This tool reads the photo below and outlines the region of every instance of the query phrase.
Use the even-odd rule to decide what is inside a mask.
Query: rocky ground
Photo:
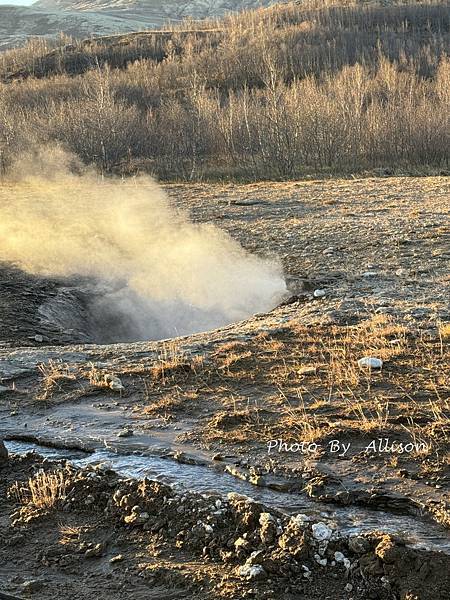
[[[53,324],[38,311],[44,300],[68,282],[39,280],[7,265],[1,270],[2,345],[0,351],[0,437],[35,439],[49,443],[94,449],[105,444],[118,451],[142,451],[164,447],[178,460],[214,467],[259,486],[327,504],[381,510],[379,530],[386,515],[402,513],[441,528],[443,539],[449,523],[448,498],[449,324],[448,284],[450,184],[446,178],[392,178],[249,185],[168,185],[173,202],[189,209],[195,221],[214,221],[253,252],[281,256],[292,298],[272,312],[216,331],[165,342],[144,342],[104,346],[80,343],[86,332]],[[444,598],[449,585],[437,575],[448,570],[448,556],[406,548],[380,534],[368,535],[358,551],[335,533],[325,548],[315,537],[312,522],[300,523],[283,514],[260,518],[271,511],[238,499],[207,500],[187,494],[173,500],[184,519],[159,525],[172,491],[159,484],[124,483],[101,471],[64,472],[65,489],[76,497],[73,505],[62,499],[44,511],[35,509],[26,484],[22,495],[6,494],[16,480],[24,481],[43,464],[31,458],[12,459],[2,470],[2,533],[4,542],[1,572],[5,592],[18,593],[45,568],[39,598],[61,589],[68,598],[92,597],[92,593],[128,597],[171,597],[352,598]],[[73,595],[74,577],[82,577],[85,596]],[[351,561],[348,569],[333,555],[337,550]],[[120,494],[138,494],[121,506]],[[198,501],[206,511],[198,514],[191,507]],[[361,358],[377,359],[370,369]],[[5,574],[16,563],[21,573]],[[93,492],[82,486],[93,479]],[[45,557],[47,546],[57,559]],[[110,562],[119,553],[123,559]]]
[[[103,467],[76,470],[67,465],[37,461],[34,455],[1,463],[1,494],[6,501],[1,504],[0,551],[5,592],[39,597],[98,598],[239,598],[384,599],[395,597],[445,599],[449,583],[448,556],[416,551],[390,536],[377,533],[344,538],[323,522],[312,522],[303,514],[291,518],[236,493],[226,497],[175,493],[171,487],[156,481],[121,479]]]

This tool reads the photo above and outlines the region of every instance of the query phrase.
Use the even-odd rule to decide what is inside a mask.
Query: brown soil
[[[78,470],[47,462],[43,463],[30,456],[0,465],[1,478],[0,545],[2,588],[5,593],[32,595],[44,599],[58,597],[70,599],[93,598],[249,598],[365,599],[412,598],[443,600],[447,597],[450,557],[405,548],[402,543],[387,535],[374,534],[345,539],[336,532],[325,542],[316,540],[315,523],[301,523],[236,495],[227,499],[190,494],[178,495],[169,487],[157,482],[124,480],[101,468]],[[61,475],[64,493],[49,484],[36,487],[32,496],[27,480],[42,481],[43,473]],[[257,570],[256,577],[241,571],[244,564]],[[346,565],[338,558],[337,551],[350,561]],[[319,565],[316,558],[327,562],[326,566]]]

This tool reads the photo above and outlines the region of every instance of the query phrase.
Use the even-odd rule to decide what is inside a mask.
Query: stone
[[[124,390],[124,387],[119,377],[109,374],[105,374],[104,379],[105,383],[107,383],[109,388],[114,391],[120,391]]]
[[[301,513],[291,517],[290,522],[292,525],[297,527],[301,529],[301,528],[311,520],[309,516]],[[306,475],[308,474],[304,474],[302,475]]]
[[[319,554],[315,554],[314,557],[314,558],[319,565],[322,566],[326,566],[327,564],[327,558],[321,558]]]
[[[315,375],[317,372],[317,368],[314,366],[302,366],[304,367],[300,367],[297,372],[300,375],[306,376],[309,375]]]
[[[345,587],[345,591],[350,592],[353,590],[353,585],[349,583],[347,583]]]
[[[133,430],[129,428],[125,428],[117,433],[117,437],[121,438],[132,437],[134,434]]]
[[[123,561],[124,559],[124,555],[123,557],[122,553],[111,558],[109,562],[112,564]]]
[[[334,560],[339,563],[339,562],[343,562],[345,558],[344,554],[342,552],[336,551],[334,554]]]
[[[90,548],[87,549],[84,554],[85,558],[93,558],[100,557],[103,553],[104,549],[104,545],[100,543],[99,543],[94,546]]]
[[[261,513],[259,519],[259,523],[261,527],[259,532],[260,538],[262,543],[266,545],[270,545],[274,543],[276,539],[277,533],[277,527],[275,519],[270,513]]]
[[[44,337],[40,334],[38,334],[34,336],[34,340],[39,343],[42,343],[44,341]]]
[[[312,525],[312,530],[313,538],[318,541],[322,541],[331,539],[332,531],[324,522],[319,522]]]
[[[375,357],[366,356],[358,360],[358,366],[361,368],[375,369],[378,370],[382,368],[383,366],[383,360]]]
[[[8,451],[4,444],[2,440],[0,440],[0,463],[2,462],[6,462],[8,459]]]
[[[128,515],[124,518],[124,522],[131,525],[141,525],[145,523],[149,520],[149,515],[146,511],[141,512],[138,510],[134,510],[134,508],[131,514],[132,515]]]
[[[325,290],[321,289],[315,289],[313,293],[314,298],[321,298],[325,296],[326,294]]]
[[[41,590],[43,586],[43,582],[42,581],[37,579],[32,579],[34,580],[29,580],[25,581],[22,585],[22,588],[25,593],[32,594]]]
[[[370,549],[370,545],[369,541],[365,538],[361,536],[354,536],[349,538],[348,546],[350,550],[356,554],[361,555],[367,553]]]
[[[261,565],[251,565],[246,563],[246,564],[238,568],[238,573],[240,576],[250,580],[263,579],[268,576]]]

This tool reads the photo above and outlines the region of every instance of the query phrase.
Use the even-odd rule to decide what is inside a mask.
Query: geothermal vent
[[[65,281],[57,296],[40,306],[41,317],[61,328],[79,331],[88,341],[102,343],[160,339],[203,331],[241,320],[255,313],[269,310],[279,303],[287,290],[279,263],[249,254],[227,234],[214,226],[192,223],[186,214],[173,208],[163,190],[152,180],[146,177],[125,181],[100,178],[92,173],[76,175],[69,172],[40,169],[41,174],[11,181],[9,199],[0,209],[0,259],[13,262],[30,273],[61,278]]]

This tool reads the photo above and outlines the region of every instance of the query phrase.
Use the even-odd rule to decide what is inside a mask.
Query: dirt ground
[[[270,313],[212,332],[164,342],[144,342],[106,346],[80,345],[80,334],[42,322],[38,310],[42,300],[68,282],[38,279],[7,265],[0,269],[2,342],[0,346],[0,437],[29,439],[93,449],[106,443],[119,450],[139,451],[151,445],[170,446],[177,461],[199,460],[258,486],[332,505],[360,506],[433,522],[445,532],[449,525],[449,326],[450,182],[444,177],[265,183],[250,185],[167,185],[173,203],[188,210],[195,221],[215,222],[253,252],[281,258],[292,298]],[[85,508],[65,512],[59,505],[13,527],[10,515],[21,502],[5,494],[15,480],[24,480],[39,466],[30,459],[14,459],[2,470],[2,534],[4,543],[0,579],[6,593],[17,593],[45,567],[45,583],[37,595],[46,599],[57,589],[68,598],[167,597],[355,598],[444,598],[446,593],[432,564],[448,566],[447,556],[395,557],[395,575],[384,565],[384,550],[371,543],[370,550],[381,562],[368,579],[356,553],[355,582],[346,590],[349,575],[322,567],[308,550],[308,569],[320,571],[297,586],[296,576],[276,572],[260,581],[235,574],[249,554],[233,556],[229,564],[220,553],[204,556],[188,544],[178,547],[171,533],[148,534]],[[89,562],[79,557],[54,561],[45,558],[45,547],[60,549],[62,527],[74,527],[76,544],[108,541],[108,550]],[[363,357],[382,359],[382,368],[368,368],[357,363]],[[420,581],[410,575],[415,560],[425,564]],[[278,544],[273,539],[263,560],[285,561],[273,554]],[[152,565],[150,583],[138,565],[149,560]],[[126,552],[126,558],[111,566],[112,555]],[[75,580],[82,578],[84,591],[74,592]],[[119,377],[121,388],[111,389],[111,377]],[[22,539],[11,545],[17,526]],[[257,553],[259,542],[250,546]]]

